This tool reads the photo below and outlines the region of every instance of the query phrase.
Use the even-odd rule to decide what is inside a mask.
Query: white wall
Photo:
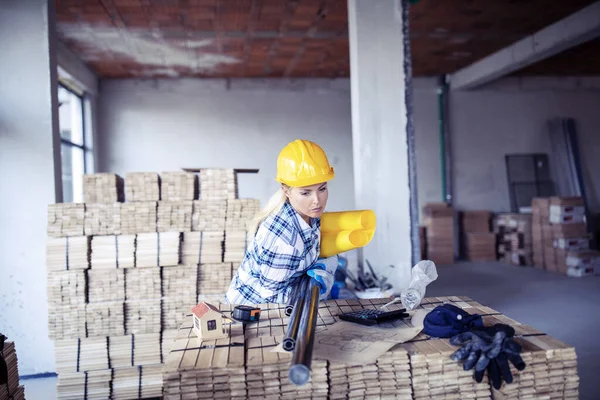
[[[260,172],[256,175],[245,174],[240,176],[239,188],[241,197],[259,198],[264,203],[279,188],[275,179],[277,153],[289,142],[298,138],[314,140],[323,147],[336,171],[336,177],[330,184],[329,211],[350,209],[354,208],[354,188],[352,166],[352,146],[349,87],[346,81],[316,80],[283,81],[217,80],[110,80],[101,82],[99,102],[99,170],[124,174],[131,171],[159,171],[179,170],[184,167],[258,168]]]
[[[0,54],[7,55],[0,64],[0,181],[2,185],[0,201],[0,331],[15,341],[21,375],[54,371],[53,343],[48,337],[45,249],[47,205],[55,201],[55,190],[60,194],[60,184],[55,188],[55,177],[53,147],[58,137],[56,91],[56,70],[52,36],[54,21],[53,13],[54,1],[38,0],[6,0],[0,6]]]

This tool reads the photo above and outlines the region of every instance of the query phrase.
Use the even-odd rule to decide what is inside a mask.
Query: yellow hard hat
[[[331,180],[334,176],[334,169],[330,165],[323,149],[315,143],[307,140],[295,140],[284,147],[279,154],[277,162],[277,173],[276,180],[291,187],[303,187],[325,182]]]

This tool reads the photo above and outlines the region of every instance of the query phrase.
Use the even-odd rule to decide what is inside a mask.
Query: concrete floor
[[[429,286],[427,292],[427,296],[438,296],[459,295],[468,296],[481,303],[495,309],[520,322],[528,324],[568,344],[575,346],[577,352],[580,379],[580,400],[594,400],[600,398],[600,380],[596,377],[600,371],[600,341],[596,336],[600,331],[600,277],[578,278],[570,278],[529,268],[512,267],[501,263],[489,262],[487,263],[463,263],[447,266],[438,266],[439,279]],[[31,400],[55,400],[55,392],[56,378],[22,380],[26,390],[26,399]]]

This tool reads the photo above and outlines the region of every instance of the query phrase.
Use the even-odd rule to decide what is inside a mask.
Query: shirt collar
[[[284,205],[284,207],[289,216],[293,215],[296,219],[303,234],[307,235],[308,238],[311,233],[320,230],[320,218],[310,218],[311,225],[309,225],[295,209],[287,201]]]

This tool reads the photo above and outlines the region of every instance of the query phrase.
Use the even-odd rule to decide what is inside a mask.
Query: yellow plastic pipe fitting
[[[375,213],[371,210],[356,210],[358,211],[335,212],[324,213],[321,217],[321,246],[320,257],[330,257],[337,254],[358,248],[363,247],[369,243],[373,237],[376,225],[376,218]]]

